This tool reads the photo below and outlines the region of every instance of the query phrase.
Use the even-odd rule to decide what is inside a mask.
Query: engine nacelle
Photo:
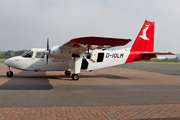
[[[53,58],[60,59],[72,59],[72,52],[69,50],[59,48],[59,46],[58,46],[51,48],[50,54]]]

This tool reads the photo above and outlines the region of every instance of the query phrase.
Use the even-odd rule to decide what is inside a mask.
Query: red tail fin
[[[151,55],[142,55],[143,52],[153,52],[154,48],[154,29],[155,23],[154,21],[150,21],[146,20],[141,29],[132,47],[130,51],[130,54],[128,58],[125,63],[127,63],[135,61],[144,60],[144,59],[149,60],[151,58],[155,57],[157,56],[153,54]]]
[[[131,49],[131,51],[138,51],[149,52],[153,52],[154,48],[154,29],[155,23],[154,21],[150,21],[146,20],[141,29]]]

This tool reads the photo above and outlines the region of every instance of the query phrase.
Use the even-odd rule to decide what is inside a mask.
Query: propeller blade
[[[49,55],[47,55],[46,58],[46,65],[48,65],[48,59]]]
[[[47,38],[47,50],[49,50],[49,38]]]
[[[46,65],[48,65],[48,60],[50,53],[49,44],[49,38],[47,38],[47,50],[49,53],[47,54],[46,61]],[[49,55],[48,56],[48,54],[49,54]]]

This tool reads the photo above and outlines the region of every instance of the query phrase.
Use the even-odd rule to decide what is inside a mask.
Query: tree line
[[[0,58],[2,59],[6,59],[11,57],[23,55],[22,54],[26,51],[28,50],[19,50],[17,51],[9,50],[7,51],[0,51]]]
[[[179,60],[176,56],[176,58],[167,58],[163,59],[153,58],[149,60],[143,60],[141,61],[150,62],[180,62],[180,58]]]

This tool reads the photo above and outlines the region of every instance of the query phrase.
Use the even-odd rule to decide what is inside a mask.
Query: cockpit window
[[[33,51],[30,50],[26,51],[26,52],[22,54],[22,58],[23,57],[31,58],[33,54]]]

